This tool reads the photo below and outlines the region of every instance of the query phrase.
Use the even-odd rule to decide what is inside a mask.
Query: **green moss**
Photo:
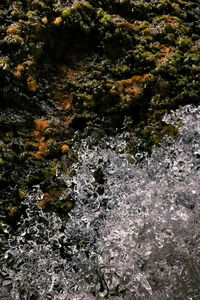
[[[66,19],[71,16],[71,14],[75,13],[78,12],[76,13],[82,12],[80,11],[86,9],[91,9],[92,7],[88,2],[84,1],[77,1],[70,7],[68,7],[62,11],[62,18],[65,19]]]
[[[56,175],[58,171],[58,163],[56,162],[52,163],[51,162],[50,166],[47,166],[49,167],[45,170],[44,175],[46,179],[53,179]]]
[[[46,156],[47,155],[55,155],[59,153],[59,149],[60,149],[58,142],[53,139],[49,139],[47,142],[47,150],[48,148]]]
[[[62,13],[62,18],[64,19],[68,18],[71,14],[72,10],[69,6],[68,8],[64,9]]]
[[[64,217],[67,217],[69,212],[74,208],[74,202],[70,201],[72,200],[64,199],[66,200],[62,199],[64,200],[58,200],[50,204],[50,208],[57,212],[59,214]]]
[[[191,38],[184,36],[186,37],[180,37],[177,44],[178,44],[179,48],[182,50],[188,49],[192,46],[192,42]]]
[[[95,106],[95,102],[93,97],[89,95],[83,94],[79,94],[79,100],[82,101],[83,101],[83,106],[87,108],[91,108]]]
[[[173,138],[177,138],[177,137],[179,133],[178,128],[174,126],[169,124],[168,126],[168,124],[164,126],[163,129],[163,130],[167,135],[172,137]]]
[[[113,23],[113,22],[112,18],[109,14],[105,14],[100,18],[99,22],[105,27],[111,26],[109,25]]]
[[[13,45],[13,46],[17,45],[15,46],[22,46],[24,45],[24,41],[23,38],[16,34],[14,35],[10,35],[5,37],[3,41],[5,43],[11,46]]]
[[[37,18],[37,12],[35,11],[30,10],[26,13],[26,17],[29,19],[35,19],[36,16]]]
[[[141,56],[143,58],[147,61],[151,62],[155,61],[154,55],[150,52],[146,51],[148,52],[143,52]]]
[[[4,165],[5,163],[5,162],[1,157],[0,159],[0,165]]]

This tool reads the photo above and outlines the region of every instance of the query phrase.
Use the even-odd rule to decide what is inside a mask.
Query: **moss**
[[[192,46],[192,42],[191,38],[187,37],[180,37],[178,41],[178,45],[181,50],[185,50],[190,48]]]
[[[83,101],[83,106],[87,108],[91,108],[95,106],[95,102],[92,96],[84,94],[80,94],[78,97],[80,101]]]
[[[72,10],[69,6],[68,8],[64,9],[62,13],[63,20],[64,19],[65,19],[71,15]]]
[[[10,218],[11,218],[15,217],[19,210],[19,207],[15,206],[16,207],[9,207],[8,210],[8,214]]]
[[[102,10],[104,9],[100,8],[97,13],[97,17],[99,18],[99,22],[105,27],[107,27],[111,25],[112,24],[113,24],[112,16],[108,14],[104,11]]]
[[[3,41],[5,43],[9,45],[10,46],[24,46],[24,42],[23,38],[16,34],[12,34],[14,35],[9,35],[4,38]]]
[[[45,170],[44,174],[46,179],[51,179],[55,177],[58,171],[58,165],[57,163],[54,163],[50,164],[50,166]]]
[[[167,134],[175,138],[178,130],[162,122],[163,114],[182,105],[199,102],[199,65],[200,59],[199,28],[199,13],[196,1],[163,0],[151,1],[108,1],[94,0],[82,1],[35,0],[33,1],[5,1],[0,12],[0,26],[1,46],[0,69],[1,83],[0,90],[1,112],[0,122],[1,134],[1,182],[3,203],[1,207],[3,216],[8,215],[7,207],[20,207],[25,191],[29,192],[35,184],[39,184],[45,193],[50,194],[53,199],[42,204],[45,208],[62,213],[67,214],[74,204],[70,197],[64,197],[64,192],[56,194],[55,190],[61,191],[65,187],[58,174],[64,173],[68,176],[74,176],[70,166],[78,159],[76,154],[72,151],[74,143],[78,145],[82,139],[91,136],[89,148],[96,144],[107,134],[114,134],[121,130],[128,130],[131,137],[127,149],[135,162],[134,154],[141,150],[150,152],[153,145],[158,145],[163,136]],[[138,139],[142,142],[137,146],[134,139]],[[12,218],[17,219],[17,214]]]
[[[82,10],[87,9],[85,10],[89,9],[89,11],[92,7],[88,2],[84,1],[75,1],[73,5],[70,7],[68,7],[62,11],[62,18],[65,19],[71,16],[72,14],[81,12]]]
[[[74,202],[68,199],[62,199],[64,200],[56,201],[52,203],[51,204],[50,208],[57,212],[58,214],[65,217],[65,218],[67,217],[69,212],[74,208]]]
[[[163,127],[163,131],[169,136],[174,137],[172,138],[177,138],[177,137],[179,133],[178,128],[174,126],[169,124],[170,125],[166,125]]]
[[[0,165],[4,165],[5,163],[5,162],[1,157],[0,159]]]
[[[20,199],[24,199],[27,195],[27,193],[26,189],[24,189],[20,188],[19,191],[19,195]]]

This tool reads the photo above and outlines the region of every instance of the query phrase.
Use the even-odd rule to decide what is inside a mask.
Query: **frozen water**
[[[150,157],[140,153],[144,158],[141,163],[134,164],[130,162],[129,155],[123,152],[126,146],[124,134],[113,138],[105,138],[98,145],[89,149],[87,140],[77,147],[79,162],[73,167],[77,174],[72,178],[62,175],[76,202],[75,208],[71,213],[69,222],[64,222],[53,213],[47,213],[37,210],[35,203],[43,197],[43,193],[37,185],[25,201],[27,206],[27,216],[20,221],[19,226],[15,233],[9,228],[5,227],[5,234],[8,238],[0,257],[1,265],[0,293],[1,299],[18,300],[33,299],[44,300],[93,300],[97,299],[130,300],[163,300],[167,299],[200,300],[200,214],[199,193],[200,179],[199,175],[200,139],[200,118],[199,109],[189,105],[166,116],[165,122],[179,126],[181,121],[180,137],[174,142],[169,137],[162,141],[161,147],[154,149]]]

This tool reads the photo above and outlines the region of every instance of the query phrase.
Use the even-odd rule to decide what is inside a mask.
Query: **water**
[[[27,208],[27,215],[19,223],[16,232],[5,226],[4,231],[8,241],[3,246],[0,257],[1,265],[0,298],[12,300],[48,300],[92,300],[96,299],[133,300],[160,300],[168,299],[193,300],[200,299],[200,215],[199,192],[200,122],[199,109],[188,105],[165,117],[165,121],[171,124],[178,125],[181,121],[183,125],[180,130],[180,137],[174,142],[169,138],[165,138],[160,147],[154,149],[150,157],[141,152],[136,156],[143,156],[142,162],[137,164],[130,163],[135,159],[122,151],[126,148],[125,138],[123,134],[113,138],[106,138],[93,148],[88,147],[88,140],[83,141],[81,146],[77,146],[79,154],[79,161],[74,167],[76,175],[70,178],[63,174],[57,175],[63,177],[76,202],[76,207],[71,213],[69,222],[65,222],[53,213],[46,213],[36,208],[36,202],[44,196],[40,186],[36,186],[25,201]]]

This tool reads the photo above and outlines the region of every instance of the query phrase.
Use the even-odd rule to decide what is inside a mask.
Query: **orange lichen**
[[[22,76],[22,73],[18,71],[17,71],[13,73],[14,77],[19,78]]]
[[[68,145],[65,144],[61,146],[61,152],[64,153],[68,152],[70,148]]]
[[[43,155],[45,155],[48,149],[48,146],[47,141],[43,140],[45,139],[43,137],[40,141],[39,145],[38,146],[38,154]]]
[[[140,82],[144,83],[145,82],[151,78],[151,74],[145,74],[141,76],[133,76],[132,79],[133,82]]]
[[[37,203],[37,207],[40,209],[44,209],[46,208],[46,204],[52,202],[53,202],[54,199],[53,198],[51,194],[47,193],[45,193],[42,200],[38,201]]]
[[[16,66],[15,69],[16,70],[13,74],[16,78],[20,78],[22,75],[23,70],[24,72],[24,66],[20,64]]]
[[[66,78],[69,79],[73,78],[78,74],[75,72],[69,71],[67,72],[66,73]]]
[[[39,140],[38,138],[38,143],[37,147],[38,151],[37,152],[33,154],[33,158],[38,159],[44,159],[44,157],[48,152],[48,143],[45,139],[45,138],[40,136]]]
[[[49,124],[48,120],[40,119],[36,119],[35,122],[35,127],[37,131],[42,132],[47,128]]]
[[[134,97],[138,97],[142,95],[143,93],[143,88],[142,84],[148,81],[151,77],[151,75],[149,74],[145,74],[141,76],[137,75],[136,75],[128,79],[119,81],[117,83],[117,92],[122,95],[126,95],[127,94]],[[112,87],[111,91],[110,89],[111,94],[115,93],[116,91],[116,87]],[[130,100],[131,102],[131,98],[126,98]]]
[[[32,92],[36,92],[38,88],[36,79],[35,79],[31,76],[30,75],[27,79],[27,89]]]
[[[134,83],[143,83],[147,81],[147,80],[151,78],[151,75],[149,74],[145,74],[141,76],[137,75],[134,76],[128,79],[119,81],[118,84],[121,85],[132,85]]]
[[[20,72],[22,72],[24,70],[24,66],[20,64],[16,66],[16,70]]]
[[[63,21],[64,20],[60,17],[57,17],[53,22],[54,25],[59,26]]]
[[[37,152],[33,154],[33,158],[38,159],[44,159],[43,155],[44,156],[47,155],[48,151],[48,141],[46,141],[45,137],[42,136],[42,134],[49,125],[49,121],[48,120],[40,119],[36,119],[35,122],[35,129],[37,129],[33,132],[33,136],[37,143],[35,149],[36,147]]]
[[[6,32],[8,33],[6,34],[13,35],[19,33],[20,29],[19,25],[17,24],[13,24],[8,27]]]
[[[47,17],[43,17],[45,18],[41,18],[43,19],[41,20],[44,25],[45,23],[45,26],[48,22],[48,21]]]
[[[40,140],[42,136],[41,137],[41,132],[39,131],[35,131],[33,132],[33,136],[36,140]]]
[[[72,124],[73,122],[73,118],[67,118],[66,121],[65,121],[68,126]]]
[[[38,153],[34,153],[32,156],[33,160],[34,159],[44,160],[44,157],[37,152]]]
[[[163,47],[160,49],[160,53],[162,54],[162,57],[157,60],[157,64],[160,64],[167,61],[172,51],[172,48],[170,47]]]
[[[143,87],[142,89],[139,85],[133,85],[129,87],[128,86],[125,90],[125,93],[131,95],[135,97],[140,97],[138,96],[142,95],[143,91]]]

